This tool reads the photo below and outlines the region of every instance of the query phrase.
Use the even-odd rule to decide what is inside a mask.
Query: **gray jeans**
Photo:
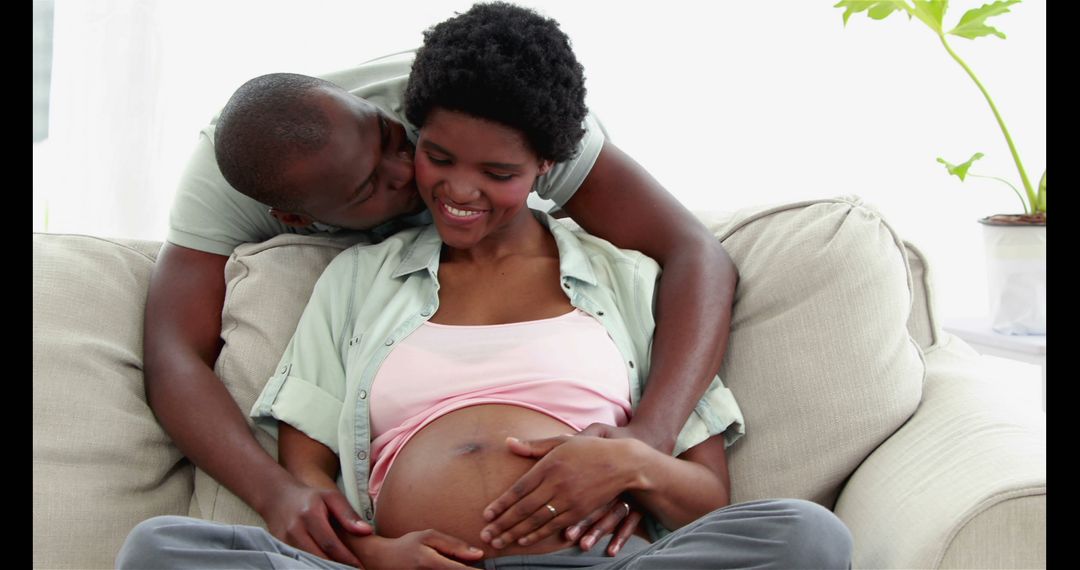
[[[488,559],[475,564],[477,568],[522,570],[531,569],[586,568],[599,570],[650,569],[792,568],[850,568],[852,538],[846,526],[830,511],[814,503],[800,500],[765,500],[738,504],[716,510],[653,543],[635,536],[628,541],[616,557],[604,556],[604,539],[589,553],[574,547],[542,555],[516,555]],[[157,517],[141,523],[132,530],[121,549],[117,559],[118,569],[182,568],[207,570],[245,568],[274,569],[292,568],[345,570],[351,567],[314,556],[277,540],[262,528],[224,525],[185,517]]]

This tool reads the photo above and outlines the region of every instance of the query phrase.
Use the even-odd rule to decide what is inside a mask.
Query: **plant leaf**
[[[943,28],[942,24],[945,12],[948,4],[948,0],[913,0],[915,5],[913,14],[925,23],[939,35],[943,33]]]
[[[1036,211],[1046,212],[1046,173],[1044,170],[1044,173],[1039,184],[1037,198]]]
[[[958,176],[962,182],[964,180],[968,171],[974,161],[979,159],[985,156],[981,153],[975,153],[969,160],[959,165],[954,165],[946,161],[942,158],[938,156],[937,161],[945,165],[949,174]]]
[[[977,9],[972,9],[965,13],[956,27],[948,33],[969,39],[974,39],[978,37],[989,35],[995,35],[1002,39],[1006,38],[1005,34],[993,27],[985,24],[987,18],[1004,14],[1009,12],[1008,7],[1021,1],[1019,0],[1006,0],[984,5]]]
[[[847,9],[843,15],[845,27],[850,16],[864,11],[868,11],[868,16],[876,20],[880,20],[884,19],[896,11],[901,10],[907,11],[908,6],[904,0],[842,0],[833,7],[839,8],[842,7]]]

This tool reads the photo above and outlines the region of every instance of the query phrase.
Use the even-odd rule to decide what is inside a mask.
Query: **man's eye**
[[[390,128],[389,123],[386,117],[380,115],[381,139],[381,149],[385,151],[388,148],[390,140]]]
[[[356,203],[361,203],[371,198],[375,192],[376,177],[374,175],[359,188],[356,194]]]
[[[499,174],[491,172],[486,172],[487,176],[492,179],[498,181],[507,181],[511,180],[514,176],[513,174]]]

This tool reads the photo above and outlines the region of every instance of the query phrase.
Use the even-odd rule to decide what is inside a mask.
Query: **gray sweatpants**
[[[805,568],[809,569],[850,568],[852,539],[849,531],[832,512],[814,503],[800,500],[767,500],[737,504],[714,511],[653,543],[635,536],[630,538],[616,557],[604,556],[605,537],[588,553],[574,547],[542,555],[516,555],[488,559],[475,564],[477,568],[522,570],[531,569],[586,568],[599,570],[649,569]],[[169,516],[150,519],[134,527],[118,554],[118,569],[232,569],[243,568],[276,569],[292,568],[345,570],[351,567],[317,557],[281,542],[259,527],[223,525],[197,519]]]

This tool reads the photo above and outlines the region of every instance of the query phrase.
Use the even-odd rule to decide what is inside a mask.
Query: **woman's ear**
[[[538,173],[538,176],[541,176],[547,173],[554,165],[554,161],[547,159],[541,161]]]
[[[306,215],[289,212],[285,212],[272,207],[268,210],[270,215],[286,225],[299,228],[306,227],[314,223],[313,219]]]

